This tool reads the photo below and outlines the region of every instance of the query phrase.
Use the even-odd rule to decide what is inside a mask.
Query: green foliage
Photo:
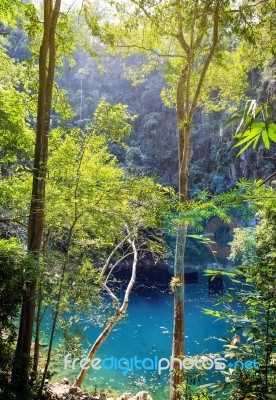
[[[269,35],[269,21],[272,16],[272,12],[266,4],[259,3],[254,7],[248,6],[247,2],[242,2],[233,14],[233,3],[226,1],[219,9],[219,35],[213,58],[203,82],[201,81],[206,59],[210,50],[210,43],[213,32],[212,27],[213,22],[212,17],[213,9],[209,2],[176,2],[166,1],[157,4],[150,1],[138,2],[131,0],[127,3],[122,4],[118,1],[111,1],[104,4],[99,15],[93,6],[85,8],[85,17],[92,35],[99,38],[112,54],[120,53],[124,59],[136,53],[143,55],[142,60],[138,59],[125,67],[126,76],[136,85],[144,81],[151,72],[159,68],[164,68],[168,87],[163,87],[162,97],[166,105],[171,107],[176,105],[176,94],[179,77],[188,64],[192,61],[192,68],[187,89],[190,101],[197,97],[197,105],[204,107],[208,110],[213,109],[217,111],[229,106],[234,107],[241,99],[247,86],[247,73],[256,66],[260,67],[272,53]],[[250,27],[250,35],[247,29],[240,29],[245,25]],[[196,94],[201,83],[203,83],[200,93]],[[189,55],[189,45],[192,49]]]
[[[14,27],[18,16],[19,16],[20,10],[22,7],[22,2],[19,0],[15,0],[11,2],[10,0],[2,0],[0,6],[0,22],[5,25],[9,27]]]
[[[0,88],[0,159],[3,163],[19,161],[29,159],[30,155],[32,152],[34,141],[34,135],[26,121],[28,115],[26,102],[27,102],[28,97],[25,92],[19,89],[20,85],[24,85],[25,77],[25,70],[23,66],[16,64],[15,60],[11,59],[5,52],[4,48],[0,45],[1,64],[0,69],[0,75],[1,79]]]
[[[119,168],[116,158],[108,152],[108,140],[122,141],[124,135],[128,134],[131,128],[127,121],[130,117],[122,105],[111,106],[106,103],[100,103],[95,116],[90,132],[85,133],[77,129],[72,129],[66,133],[60,129],[53,130],[51,134],[51,142],[49,162],[49,175],[47,193],[47,210],[46,214],[47,226],[70,229],[76,219],[75,229],[85,225],[93,236],[105,238],[105,243],[108,243],[108,238],[120,233],[119,226],[123,227],[123,216],[126,211],[128,218],[136,218],[130,200],[139,202],[141,200],[144,215],[150,215],[143,203],[151,195],[153,200],[155,191],[161,190],[161,186],[156,184],[147,178],[135,179],[136,178],[125,179],[123,168]],[[110,222],[110,218],[114,218],[114,231]],[[105,117],[108,108],[108,118]]]
[[[82,15],[62,11],[58,24],[57,47],[57,83],[54,89],[52,127],[50,135],[49,167],[47,173],[46,207],[43,258],[40,264],[39,286],[42,290],[43,308],[56,306],[56,299],[61,286],[60,317],[58,321],[70,350],[79,348],[79,331],[68,331],[83,318],[83,312],[90,311],[92,324],[104,306],[98,285],[99,269],[112,249],[125,234],[125,223],[137,236],[162,225],[162,214],[172,209],[181,212],[177,222],[192,224],[194,231],[187,237],[190,242],[210,243],[197,232],[210,216],[218,216],[227,222],[232,209],[236,207],[244,218],[262,208],[264,200],[271,211],[260,211],[262,222],[256,230],[258,250],[262,259],[257,268],[249,270],[246,284],[254,284],[256,298],[241,296],[241,304],[246,303],[251,311],[243,320],[238,316],[222,316],[243,323],[245,337],[269,355],[270,343],[257,342],[264,333],[265,320],[263,311],[268,309],[268,302],[263,293],[270,293],[274,267],[275,219],[273,212],[273,190],[243,181],[233,190],[214,197],[202,190],[207,186],[218,194],[241,175],[240,165],[232,160],[231,139],[222,137],[219,127],[225,120],[226,113],[217,118],[197,112],[193,126],[190,180],[192,199],[180,207],[172,188],[164,188],[146,175],[158,176],[162,182],[177,184],[177,163],[176,126],[174,112],[163,106],[159,93],[163,87],[162,97],[166,105],[174,107],[177,81],[187,58],[177,39],[178,15],[183,17],[183,36],[188,43],[192,42],[191,28],[204,39],[196,51],[190,89],[191,96],[195,94],[209,46],[211,20],[208,13],[202,13],[207,2],[116,2],[105,3],[99,16],[94,5],[83,4],[86,20],[94,37],[87,42]],[[25,244],[29,204],[31,196],[31,170],[36,109],[38,58],[42,30],[41,13],[33,4],[3,0],[0,5],[0,18],[9,37],[1,37],[0,96],[0,153],[1,169],[0,192],[1,221],[6,229],[12,228]],[[264,58],[271,53],[268,27],[270,11],[266,1],[253,7],[242,1],[238,14],[230,11],[230,3],[226,2],[221,9],[220,42],[197,103],[206,110],[220,110],[238,104],[247,86],[247,73],[254,66],[262,67]],[[14,333],[14,322],[24,290],[27,269],[34,274],[35,268],[17,239],[0,240],[1,298],[4,307],[1,317],[6,329]],[[243,131],[238,132],[239,145],[256,144],[261,138],[267,150],[275,137],[269,103],[253,110],[249,102],[245,111],[236,116],[244,119]],[[253,235],[239,231],[231,249],[244,265],[253,265]],[[94,54],[101,53],[101,71],[108,72],[105,81],[98,72],[96,64],[89,61],[77,44]],[[2,360],[1,369],[10,364],[13,347],[6,338],[1,343]],[[162,243],[147,237],[143,246],[151,251],[162,252]],[[118,59],[102,54],[107,47],[113,54],[119,51],[124,57],[133,56],[120,67]],[[242,391],[241,375],[229,372],[232,383]],[[203,389],[197,393],[190,393],[193,399],[209,399],[209,394]],[[224,271],[235,283],[242,272]],[[254,163],[254,175],[259,176],[265,169]],[[23,24],[26,34],[10,30],[17,23],[19,31]],[[136,84],[144,82],[140,88],[131,86],[122,75]],[[200,15],[207,15],[206,25],[201,23]],[[252,208],[243,206],[253,199]],[[160,70],[165,71],[166,85]],[[82,115],[77,114],[82,104]],[[262,322],[259,329],[257,317]],[[150,81],[144,80],[151,73]],[[117,252],[114,259],[122,255]]]
[[[97,132],[97,134],[105,136],[105,138],[111,142],[117,142],[123,145],[123,140],[127,136],[129,136],[132,129],[131,125],[126,120],[134,121],[137,116],[132,116],[126,111],[128,106],[121,104],[112,105],[105,102],[100,102],[95,112],[94,117],[93,129]]]
[[[22,247],[18,239],[12,238],[10,239],[0,239],[0,265],[1,269],[0,282],[0,301],[1,305],[0,316],[0,329],[8,338],[10,334],[15,334],[15,318],[18,314],[19,308],[24,291],[24,284],[26,281],[25,269],[27,265],[26,261],[27,259],[26,251]]]
[[[251,397],[262,400],[266,395],[275,393],[275,370],[274,363],[276,342],[274,333],[275,327],[275,289],[273,283],[275,279],[275,261],[274,265],[270,264],[260,265],[253,267],[240,268],[230,273],[225,273],[235,282],[239,282],[242,275],[246,280],[246,284],[243,284],[241,289],[233,295],[229,294],[220,300],[227,301],[228,305],[226,311],[206,311],[217,318],[226,320],[232,324],[231,333],[241,335],[240,330],[242,330],[241,342],[235,345],[228,339],[220,338],[225,344],[224,357],[236,360],[244,360],[249,359],[259,361],[259,370],[243,371],[239,369],[235,369],[229,368],[222,372],[226,382],[211,385],[217,393],[223,393],[228,395],[230,400],[237,400],[243,397]],[[231,302],[238,302],[244,310],[243,313],[238,313],[231,309]]]
[[[217,393],[222,393],[232,400],[237,400],[244,397],[260,400],[272,397],[276,390],[275,383],[275,365],[276,343],[275,331],[276,325],[276,299],[275,286],[276,246],[275,239],[270,237],[271,229],[275,228],[275,197],[269,199],[269,205],[263,197],[260,213],[262,217],[260,224],[256,229],[257,246],[259,259],[256,265],[248,266],[248,261],[253,262],[255,253],[250,254],[252,235],[251,231],[239,230],[232,244],[232,255],[237,255],[246,264],[231,271],[220,272],[229,278],[235,283],[241,283],[235,294],[227,293],[220,301],[229,303],[223,311],[204,310],[218,319],[223,319],[231,323],[231,333],[240,335],[240,342],[233,345],[230,339],[220,338],[225,344],[224,357],[236,360],[244,360],[248,359],[255,360],[259,363],[259,369],[246,370],[228,368],[222,372],[226,382],[209,385]],[[231,308],[233,302],[239,304],[242,312],[238,312]],[[207,271],[208,275],[216,276],[217,271]],[[271,205],[273,210],[271,215]]]
[[[239,140],[234,147],[238,147],[243,146],[237,155],[238,156],[242,154],[250,145],[255,149],[261,137],[262,138],[265,148],[270,149],[270,142],[276,142],[276,124],[272,122],[273,114],[273,110],[272,103],[265,103],[258,106],[256,100],[248,100],[244,109],[239,111],[227,121],[228,123],[240,120],[239,126],[237,128],[234,137]]]
[[[9,371],[11,371],[14,351],[14,343],[17,333],[17,320],[20,310],[22,299],[25,293],[25,284],[32,279],[37,274],[35,266],[29,258],[25,248],[18,239],[14,238],[9,239],[0,239],[0,323],[0,396],[3,390],[7,388],[9,380]]]
[[[234,110],[243,98],[245,93],[249,86],[248,77],[248,73],[254,64],[254,60],[250,56],[246,57],[246,53],[248,52],[248,43],[241,43],[233,48],[230,44],[228,45],[225,43],[227,50],[220,49],[206,75],[205,88],[201,96],[200,104],[207,112],[216,111],[216,112],[227,109],[229,113]]]
[[[194,372],[189,371],[183,384],[177,388],[177,393],[181,394],[181,398],[183,398],[186,400],[210,400],[212,399],[212,395],[208,393],[207,389],[203,387],[195,387],[195,383],[199,383],[202,377],[203,375],[204,377],[204,372],[200,371]]]
[[[229,258],[232,261],[236,262],[237,264],[251,266],[249,265],[254,265],[257,263],[258,259],[256,251],[256,238],[254,230],[251,228],[234,228],[234,237],[232,242],[230,243],[231,247],[231,252]]]
[[[94,115],[94,121],[86,132],[76,128],[66,130],[59,128],[51,130],[46,195],[45,231],[44,266],[41,282],[43,297],[43,306],[57,307],[55,297],[61,294],[58,307],[60,315],[58,323],[64,333],[66,341],[69,336],[65,328],[83,320],[85,312],[90,314],[89,318],[85,317],[86,323],[91,320],[93,323],[102,301],[99,285],[99,265],[103,264],[110,251],[125,235],[125,224],[136,235],[140,229],[159,226],[163,208],[167,206],[163,200],[166,193],[161,186],[147,177],[139,178],[126,176],[124,170],[119,166],[116,158],[108,150],[110,140],[123,140],[123,134],[127,134],[131,128],[128,123],[129,115],[123,105],[113,106],[101,102]],[[104,118],[108,107],[109,118]],[[68,312],[70,312],[70,319],[68,322]],[[120,258],[120,253],[115,256]]]

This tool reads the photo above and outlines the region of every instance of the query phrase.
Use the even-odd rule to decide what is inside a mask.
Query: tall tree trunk
[[[37,264],[40,256],[44,225],[45,191],[45,184],[47,167],[48,147],[48,135],[50,124],[50,120],[55,64],[56,59],[55,42],[55,34],[56,26],[60,10],[61,0],[56,0],[54,6],[52,0],[44,0],[44,26],[42,43],[40,48],[39,63],[39,83],[37,115],[36,138],[34,159],[33,178],[32,196],[30,208],[30,214],[28,226],[28,249]],[[19,331],[12,374],[12,383],[18,393],[20,393],[20,400],[27,397],[26,391],[29,378],[30,355],[35,311],[36,283],[36,277],[28,284],[26,296],[24,296],[21,313]]]
[[[196,54],[196,48],[201,42],[203,37],[200,32],[197,37],[194,37],[194,31],[192,30],[190,46],[186,41],[183,34],[183,22],[180,14],[179,19],[179,28],[177,38],[187,58],[187,63],[184,67],[181,73],[178,81],[176,101],[177,105],[178,141],[179,173],[179,199],[180,203],[186,203],[188,192],[188,172],[190,153],[190,135],[192,120],[209,66],[213,58],[218,41],[219,9],[219,0],[214,1],[213,20],[213,33],[208,54],[203,64],[202,70],[194,93],[192,93],[191,87],[192,71]],[[180,359],[184,357],[184,296],[185,274],[185,262],[184,257],[186,240],[187,228],[186,224],[178,224],[175,254],[174,277],[177,281],[174,294],[174,315],[173,336],[172,357]],[[177,387],[183,383],[183,375],[180,370],[178,362],[174,362],[170,385],[170,400],[180,400],[182,394],[177,391]],[[206,3],[206,8],[202,16],[202,21],[205,21],[207,10],[211,3]]]
[[[184,286],[185,282],[184,269],[184,256],[186,239],[187,227],[183,224],[178,224],[175,253],[174,270],[174,277],[177,281],[174,292],[174,310],[173,333],[172,356],[175,358],[182,358],[184,354]],[[179,137],[178,144],[179,168],[179,200],[182,204],[187,198],[188,178],[188,168],[190,149],[190,126],[189,119],[185,112],[184,95],[189,77],[188,71],[190,66],[186,65],[183,69],[178,81],[177,100],[177,110],[178,132]],[[173,363],[173,371],[171,377],[171,387],[170,398],[174,400],[179,397],[176,389],[182,382],[182,373],[179,368],[179,364],[177,361]]]

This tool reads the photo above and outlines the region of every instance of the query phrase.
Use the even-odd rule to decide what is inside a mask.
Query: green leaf
[[[256,130],[252,130],[245,133],[245,135],[243,135],[243,139],[239,141],[235,146],[234,144],[234,148],[237,147],[238,147],[247,142],[247,141],[252,139],[252,137],[255,141],[255,136],[260,134],[259,130],[258,129]],[[244,137],[245,136],[247,137]]]
[[[242,148],[237,155],[238,156],[242,154],[254,141],[255,139],[254,137],[252,140],[247,143],[247,145]]]
[[[265,129],[262,133],[262,138],[265,146],[268,150],[270,148],[270,144],[267,132]]]
[[[243,111],[241,111],[243,110],[239,111],[236,113],[226,121],[226,124],[229,124],[235,121],[240,120],[243,115]]]
[[[276,124],[272,123],[271,123],[268,128],[268,135],[270,139],[274,142],[276,142]]]
[[[239,111],[232,116],[227,122],[231,122],[241,119],[235,134],[234,138],[239,140],[234,147],[238,147],[246,144],[240,151],[238,155],[242,154],[251,144],[255,150],[261,134],[263,140],[264,146],[268,149],[270,149],[270,140],[276,143],[276,133],[275,124],[271,123],[272,115],[272,107],[270,102],[261,104],[258,107],[255,100],[248,100],[244,109]]]
[[[253,148],[255,149],[260,137],[260,135],[258,135],[255,139],[255,140],[253,144]]]

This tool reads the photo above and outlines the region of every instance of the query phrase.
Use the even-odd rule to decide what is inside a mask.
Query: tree
[[[56,61],[56,27],[60,11],[61,0],[56,0],[53,4],[53,0],[45,0],[44,5],[44,14],[43,37],[39,57],[39,82],[37,108],[36,137],[34,160],[32,193],[28,226],[28,249],[33,258],[38,261],[40,256],[44,224],[45,192],[45,184],[47,167],[48,147],[48,135],[50,123],[54,77]],[[23,299],[20,322],[19,331],[13,368],[12,381],[21,397],[25,398],[29,377],[29,368],[32,337],[35,309],[36,285],[36,279],[34,279],[28,284],[27,293]]]
[[[97,352],[109,335],[114,327],[126,313],[128,305],[130,293],[135,283],[138,257],[138,254],[135,235],[136,236],[135,232],[130,232],[128,226],[126,226],[127,234],[111,253],[103,267],[101,273],[101,277],[100,284],[103,290],[105,290],[110,298],[113,302],[115,307],[115,313],[110,317],[101,333],[94,342],[89,352],[86,365],[82,368],[73,385],[80,388],[83,383],[89,367]],[[119,300],[112,289],[108,286],[109,282],[108,282],[115,268],[123,259],[127,258],[131,254],[133,254],[132,269],[131,276],[126,289],[122,303]],[[115,252],[127,242],[130,242],[131,250],[125,254],[110,267],[110,262]],[[106,275],[108,268],[109,268],[108,274]]]
[[[123,193],[122,170],[116,166],[116,160],[107,150],[106,135],[112,141],[120,141],[122,137],[130,132],[132,126],[126,121],[135,118],[126,112],[126,107],[120,104],[112,106],[107,103],[101,102],[94,115],[94,121],[88,132],[84,132],[79,129],[64,130],[59,128],[55,129],[51,132],[52,143],[50,147],[50,152],[48,174],[48,188],[46,198],[46,233],[44,237],[44,251],[47,259],[47,251],[55,245],[52,239],[56,237],[62,242],[63,250],[57,257],[57,265],[61,263],[61,269],[58,273],[59,277],[57,284],[56,300],[54,306],[54,314],[47,357],[40,388],[42,392],[50,361],[54,337],[65,290],[67,273],[74,263],[81,264],[81,259],[87,251],[84,245],[88,240],[91,246],[91,241],[89,231],[100,240],[110,241],[115,228],[110,220],[110,214],[106,220],[109,207],[112,205],[114,213],[123,213],[124,208],[122,207]],[[101,224],[108,226],[108,230],[100,228]],[[108,119],[105,118],[106,114],[110,115]],[[120,220],[116,219],[117,227]],[[70,167],[67,165],[70,158]],[[116,199],[121,196],[120,202]],[[102,238],[104,232],[105,239]],[[40,324],[40,314],[38,318]]]
[[[137,243],[140,229],[156,225],[159,218],[159,211],[163,203],[163,197],[165,193],[161,185],[157,184],[148,178],[138,178],[125,176],[123,169],[118,167],[116,158],[107,151],[107,144],[111,142],[121,142],[124,136],[130,133],[131,126],[127,121],[135,118],[126,112],[126,106],[119,104],[113,106],[102,101],[94,114],[94,120],[89,132],[85,133],[78,129],[70,130],[66,135],[63,130],[57,129],[52,131],[53,147],[50,151],[46,222],[48,232],[51,232],[50,245],[53,237],[62,237],[64,241],[64,261],[62,262],[49,349],[41,387],[42,388],[49,364],[52,345],[62,300],[65,294],[65,288],[68,284],[67,276],[75,260],[78,266],[81,262],[81,257],[86,254],[86,260],[90,260],[91,245],[96,248],[108,247],[119,241],[99,272],[100,287],[109,295],[116,307],[115,314],[108,322],[104,330],[95,343],[90,352],[89,359],[92,360],[95,354],[115,325],[126,312],[128,304],[130,292],[135,282],[136,268],[138,252]],[[119,301],[113,292],[108,286],[108,282],[112,277],[116,266],[128,256],[134,254],[132,270],[132,275],[125,293],[123,304],[119,306]],[[118,258],[112,268],[110,263],[126,243],[130,243],[131,251]],[[87,372],[84,368],[75,382],[75,386],[81,386]],[[66,166],[69,158],[71,160],[70,167]]]
[[[160,212],[166,210],[166,201],[164,198],[165,193],[169,193],[170,189],[165,190],[159,185],[147,178],[133,179],[132,177],[131,181],[126,180],[126,188],[129,184],[129,193],[124,195],[124,201],[125,205],[120,217],[121,219],[120,224],[121,226],[119,243],[112,250],[101,268],[99,282],[102,289],[108,296],[115,312],[110,316],[105,324],[104,328],[93,344],[87,357],[87,362],[78,375],[74,383],[74,386],[81,388],[89,367],[99,349],[108,337],[116,324],[126,315],[131,291],[135,283],[137,267],[138,257],[142,258],[143,254],[151,251],[156,253],[160,251],[158,243],[143,234],[143,230],[151,228],[157,228],[160,223]],[[116,269],[125,259],[132,260],[131,273],[124,290],[124,294],[121,302],[119,297],[116,293]],[[120,286],[122,291],[122,282]],[[161,252],[163,247],[161,246]]]
[[[127,2],[111,2],[115,7],[108,10],[109,16],[114,12],[116,21],[119,15],[120,22],[111,26],[107,19],[99,25],[99,17],[86,7],[86,18],[92,34],[99,36],[104,44],[109,45],[126,56],[136,51],[146,55],[146,61],[128,69],[130,75],[136,84],[140,82],[146,74],[158,66],[160,59],[166,59],[165,68],[167,81],[171,88],[163,90],[163,96],[167,104],[172,103],[176,106],[178,131],[179,191],[179,200],[183,205],[188,199],[188,170],[190,154],[190,136],[195,112],[198,106],[211,101],[215,103],[224,98],[224,90],[230,96],[230,87],[225,88],[225,83],[223,79],[213,79],[226,58],[232,59],[232,53],[237,62],[242,63],[245,67],[238,79],[245,78],[250,64],[241,60],[247,52],[245,46],[234,45],[234,51],[230,51],[229,35],[233,34],[238,40],[247,36],[249,40],[254,41],[254,29],[256,25],[263,27],[263,23],[260,19],[261,13],[256,20],[256,14],[262,6],[250,5],[244,2],[237,8],[231,8],[231,2],[218,0],[208,1],[185,2],[180,0],[174,2],[168,1],[159,2],[149,1],[131,0]],[[184,254],[187,230],[187,225],[180,223],[178,229],[175,256],[174,274],[179,283],[174,293],[174,304],[173,357],[182,357],[184,353]],[[172,374],[171,383],[171,400],[181,396],[175,391],[182,380],[177,361],[175,367],[176,373]],[[240,94],[245,85],[238,86],[236,80],[235,84]],[[251,26],[250,34],[246,34],[244,26]],[[214,90],[218,90],[219,94],[214,96]],[[232,88],[235,81],[230,80]],[[104,10],[100,14],[103,19]],[[228,50],[223,50],[225,45]],[[233,91],[237,96],[237,90]],[[228,70],[231,76],[232,72]]]

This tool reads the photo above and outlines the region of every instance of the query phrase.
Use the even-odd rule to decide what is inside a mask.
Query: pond
[[[125,358],[129,360],[135,356],[141,360],[145,358],[170,358],[171,354],[173,318],[173,296],[168,289],[170,276],[162,271],[162,278],[155,280],[154,285],[151,278],[139,280],[130,298],[127,316],[123,321],[116,326],[97,354],[100,359],[113,357],[118,359]],[[219,352],[223,350],[223,343],[213,338],[222,336],[230,338],[229,327],[226,323],[202,312],[204,308],[214,309],[218,294],[211,294],[208,288],[208,278],[199,270],[189,276],[185,285],[185,356],[192,356]],[[111,390],[120,394],[126,391],[135,393],[141,390],[148,390],[155,400],[169,399],[169,381],[170,377],[168,369],[159,374],[157,370],[145,370],[141,371],[134,369],[127,373],[121,368],[109,370],[89,370],[86,378],[84,387],[92,387]],[[73,380],[80,369],[64,369],[63,359],[55,362],[54,368],[57,373],[54,378],[59,379],[65,376]],[[90,343],[94,341],[100,332],[101,328],[92,326],[84,332]],[[231,285],[230,281],[224,280],[224,291]],[[204,381],[212,378],[209,372]],[[217,291],[222,290],[219,284]],[[215,370],[212,374],[218,374]],[[88,350],[89,346],[84,347]]]

